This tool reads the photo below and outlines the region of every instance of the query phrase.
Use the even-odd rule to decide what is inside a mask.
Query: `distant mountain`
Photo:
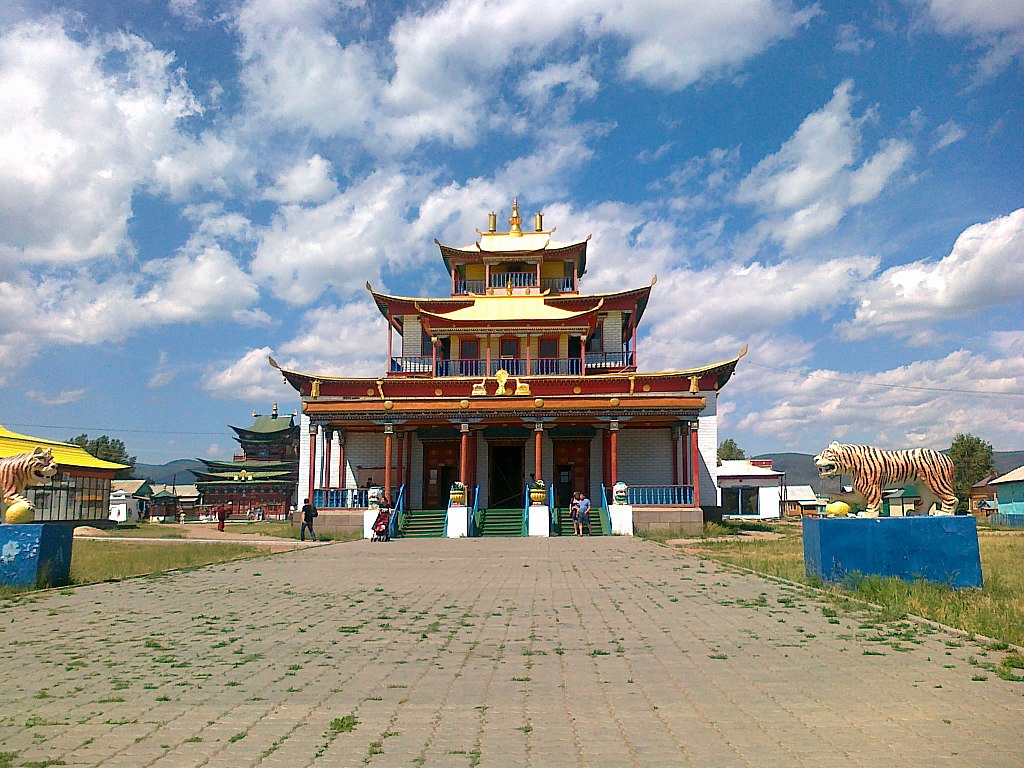
[[[161,484],[191,484],[195,483],[195,477],[189,470],[204,467],[202,463],[194,459],[179,459],[160,465],[136,463],[133,474],[134,479],[142,479]]]
[[[839,478],[821,478],[813,464],[813,455],[798,453],[770,453],[752,457],[758,459],[772,459],[774,470],[786,472],[786,485],[809,485],[818,493],[826,493],[839,490]],[[994,451],[993,458],[997,474],[1004,474],[1016,468],[1024,465],[1024,451]],[[850,480],[847,475],[846,482]]]

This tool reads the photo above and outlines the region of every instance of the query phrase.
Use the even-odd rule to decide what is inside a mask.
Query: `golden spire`
[[[522,232],[520,226],[522,221],[519,212],[517,197],[513,197],[512,214],[509,220],[510,226],[509,235],[515,237],[522,237]]]

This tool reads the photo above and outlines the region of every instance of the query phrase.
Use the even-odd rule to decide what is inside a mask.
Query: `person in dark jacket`
[[[302,521],[300,532],[300,540],[305,540],[305,531],[308,529],[310,536],[313,541],[317,541],[313,526],[313,519],[318,516],[318,512],[315,506],[306,498],[301,509]]]

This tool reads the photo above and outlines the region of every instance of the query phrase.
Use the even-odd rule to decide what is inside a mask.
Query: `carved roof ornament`
[[[519,211],[517,197],[513,197],[512,212],[509,222],[510,225],[509,236],[516,237],[521,237],[523,234],[521,228],[522,219],[521,219]]]

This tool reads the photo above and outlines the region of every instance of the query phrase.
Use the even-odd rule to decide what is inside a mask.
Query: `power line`
[[[90,431],[106,433],[114,432],[119,433],[177,435],[225,436],[226,432],[184,431],[158,430],[146,429],[132,429],[116,427],[78,426],[47,425],[10,422],[5,422],[9,425],[24,428],[50,429],[54,430],[90,432]]]
[[[890,389],[946,393],[980,395],[994,397],[1024,397],[1024,392],[999,392],[984,390],[975,390],[959,388],[948,388],[893,384],[881,383],[830,375],[817,372],[802,372],[765,365],[748,361],[747,365],[787,374],[807,379],[816,378],[850,384],[859,384]]]

